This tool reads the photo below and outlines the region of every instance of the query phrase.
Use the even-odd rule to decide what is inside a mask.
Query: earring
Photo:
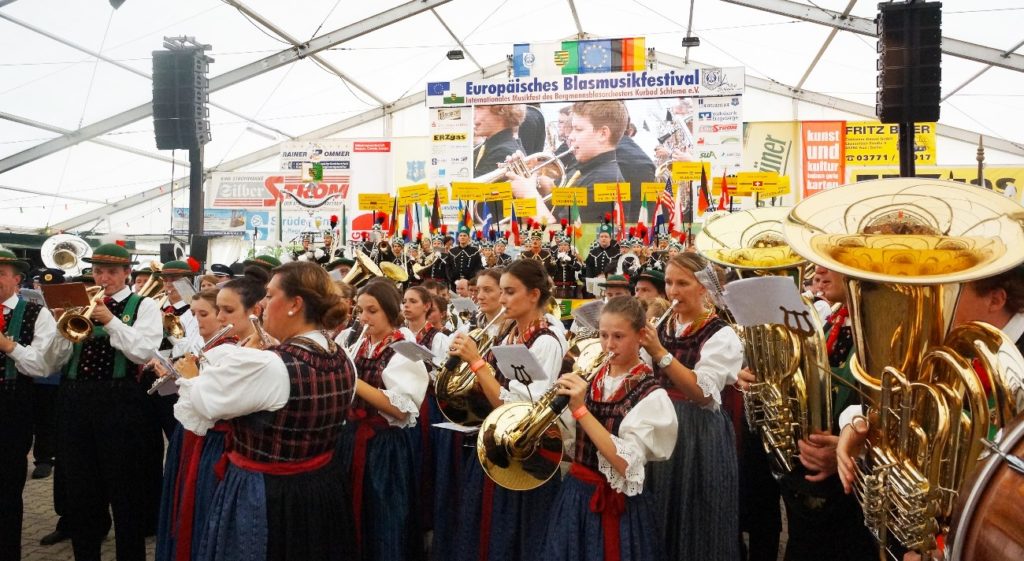
[[[287,312],[288,317],[289,316],[293,316],[294,315],[294,311],[291,311],[291,310]]]

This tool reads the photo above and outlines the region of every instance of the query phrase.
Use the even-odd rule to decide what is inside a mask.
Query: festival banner
[[[843,121],[803,121],[801,129],[802,176],[803,198],[822,191],[844,184],[846,159],[844,155],[844,134],[846,129]]]
[[[846,126],[846,161],[848,166],[878,166],[899,165],[899,124],[883,124],[876,121],[847,121]],[[936,130],[935,123],[916,123],[914,137],[916,165],[933,165],[937,162],[936,155]]]
[[[535,103],[606,99],[631,99],[698,96],[730,96],[743,94],[745,79],[744,67],[710,68],[687,67],[682,69],[665,69],[652,71],[604,72],[565,76],[558,74],[533,75],[529,78],[507,78],[503,75],[491,78],[427,83],[427,101],[428,108],[440,108],[451,105]]]
[[[703,97],[695,99],[692,139],[695,155],[699,161],[708,162],[717,173],[734,173],[740,170],[743,162],[742,121],[742,110],[741,95],[720,97]]]
[[[1021,203],[1021,186],[1024,186],[1024,167],[997,165],[986,165],[983,172],[985,188],[994,189],[999,193],[1005,194],[1008,188],[1015,194],[1012,198]],[[976,164],[962,166],[920,166],[915,168],[915,175],[922,178],[950,180],[968,184],[978,185],[978,173]],[[848,168],[848,182],[852,183],[863,181],[886,178],[900,177],[898,167],[877,167],[865,168]]]
[[[447,185],[452,181],[470,181],[473,176],[473,143],[472,139],[473,123],[473,107],[442,107],[428,110],[430,115],[429,160],[427,175],[429,183],[433,186]]]
[[[276,226],[276,219],[270,211],[252,211],[241,209],[221,209],[205,208],[204,213],[204,235],[211,236],[238,236],[245,240],[252,240],[255,234],[257,241],[267,241]],[[181,235],[189,233],[189,208],[175,207],[172,229],[172,234]]]

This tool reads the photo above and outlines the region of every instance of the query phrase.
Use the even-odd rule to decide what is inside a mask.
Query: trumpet
[[[164,296],[164,284],[160,276],[162,269],[162,265],[156,260],[150,262],[150,267],[152,271],[151,275],[143,285],[137,292],[139,296],[153,298],[158,301]]]
[[[364,325],[361,331],[359,336],[353,344],[349,347],[345,349],[346,354],[353,360],[356,358],[355,353],[357,353],[365,338],[369,325]]]
[[[524,491],[536,488],[548,481],[558,470],[563,448],[563,435],[556,422],[569,402],[569,396],[557,394],[560,386],[556,383],[534,403],[522,402],[508,403],[497,408],[486,418],[478,434],[477,449],[478,458],[486,474],[496,483],[506,489]],[[615,353],[604,353],[598,340],[592,339],[577,361],[576,367],[568,376],[578,375],[589,383],[614,357]]]
[[[86,290],[90,295],[90,304],[83,309],[82,307],[67,310],[62,314],[57,324],[57,332],[74,344],[81,343],[92,336],[94,325],[90,317],[98,303],[105,293],[105,286],[94,286]]]
[[[679,303],[679,299],[673,299],[670,305],[666,311],[657,319],[650,322],[650,326],[655,330],[659,329],[661,325],[673,312],[675,306]]]
[[[212,335],[204,344],[200,350],[197,359],[199,363],[205,362],[206,358],[204,353],[214,347],[230,333],[234,328],[233,324],[227,324]],[[165,384],[169,381],[181,377],[181,375],[176,369],[171,369],[167,374],[156,379],[146,393],[150,395],[155,393]]]
[[[497,183],[505,180],[510,173],[523,177],[528,177],[537,172],[549,173],[559,187],[565,180],[565,166],[560,159],[572,152],[572,148],[568,148],[564,151],[555,155],[549,152],[539,152],[525,156],[517,153],[511,157],[507,163],[499,165],[495,170],[474,178],[472,182],[481,183]],[[528,160],[541,160],[531,168],[525,165]],[[548,172],[543,168],[553,165],[555,169]]]

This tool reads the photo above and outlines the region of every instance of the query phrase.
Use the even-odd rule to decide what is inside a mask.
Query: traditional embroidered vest
[[[19,298],[18,304],[6,319],[4,333],[10,337],[17,343],[28,347],[33,340],[35,324],[42,307],[37,304]],[[19,380],[23,383],[30,381],[27,376],[19,375],[12,358],[7,356],[6,353],[0,352],[0,388],[7,389],[18,384]]]
[[[660,384],[652,373],[631,376],[624,382],[627,386],[624,394],[620,399],[613,401],[597,401],[593,399],[592,389],[587,393],[586,406],[589,411],[611,434],[616,435],[623,420],[635,405],[652,392],[660,388]],[[577,428],[574,458],[574,461],[596,472],[598,471],[598,452],[597,448],[584,430]]]
[[[354,362],[359,378],[371,386],[381,390],[385,389],[382,372],[397,352],[388,344],[384,344],[378,355],[366,357],[360,348]],[[368,418],[379,414],[378,410],[360,397],[356,397],[351,409],[365,411]],[[363,342],[363,346],[369,344],[369,338]]]
[[[682,364],[688,368],[693,369],[700,358],[701,350],[705,342],[722,328],[728,328],[728,324],[720,318],[715,317],[708,321],[698,332],[677,338],[674,333],[669,333],[673,326],[672,322],[664,322],[660,328],[658,334],[664,348],[670,353]],[[673,383],[661,369],[657,369],[656,375],[663,388],[669,390],[675,389]]]
[[[102,325],[96,324],[91,337],[79,344],[74,344],[73,353],[65,372],[69,380],[107,380],[123,378],[126,374],[129,362],[123,354],[110,345],[109,335]],[[107,306],[112,314],[128,326],[133,325],[137,318],[138,308],[143,298],[133,293],[120,302],[113,302]]]
[[[338,439],[352,400],[356,378],[350,362],[333,342],[327,352],[290,340],[269,349],[279,355],[287,368],[290,385],[289,399],[279,411],[254,413],[231,421],[235,450],[250,459],[265,462],[289,462],[306,460],[333,450]]]

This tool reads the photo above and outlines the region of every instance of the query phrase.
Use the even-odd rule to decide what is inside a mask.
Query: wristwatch
[[[657,365],[660,369],[664,369],[668,367],[671,363],[674,357],[671,353],[666,353],[659,361],[658,359]]]

